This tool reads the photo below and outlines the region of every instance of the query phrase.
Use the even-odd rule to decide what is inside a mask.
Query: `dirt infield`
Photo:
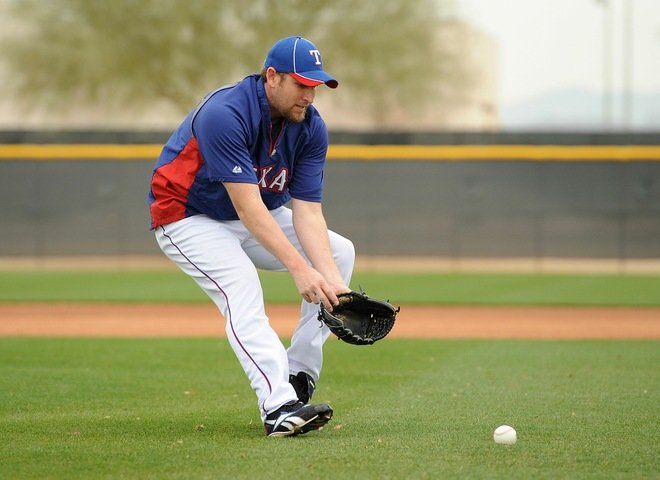
[[[630,308],[450,307],[403,306],[391,336],[403,338],[479,338],[546,339],[660,339],[660,309],[654,308],[635,309]],[[0,304],[0,336],[76,336],[149,337],[153,336],[188,337],[224,336],[224,321],[213,305],[197,305],[49,304]],[[296,322],[298,305],[269,305],[267,312],[275,330],[282,336],[290,336]]]

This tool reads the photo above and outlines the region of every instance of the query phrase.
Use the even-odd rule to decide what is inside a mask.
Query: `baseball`
[[[516,431],[513,427],[506,425],[501,425],[495,429],[493,436],[495,443],[500,444],[508,445],[512,445],[516,443],[517,439],[517,435]]]

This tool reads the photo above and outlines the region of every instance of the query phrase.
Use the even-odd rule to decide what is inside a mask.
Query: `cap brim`
[[[325,72],[318,70],[305,72],[290,72],[290,75],[297,81],[303,85],[307,86],[314,87],[324,84],[331,88],[337,88],[338,84],[338,81]]]

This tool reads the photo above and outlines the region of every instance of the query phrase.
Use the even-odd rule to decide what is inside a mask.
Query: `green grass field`
[[[365,349],[333,341],[326,346],[326,367],[314,400],[332,402],[336,415],[324,430],[293,438],[269,439],[263,435],[254,397],[226,341],[211,339],[94,339],[0,338],[0,477],[11,479],[65,479],[114,478],[147,479],[290,478],[346,479],[527,478],[657,478],[660,473],[660,448],[658,424],[660,350],[656,342],[450,341],[390,340]],[[495,445],[491,432],[502,423],[516,427],[519,439],[515,446]]]
[[[293,438],[271,439],[264,437],[255,398],[226,339],[0,338],[0,479],[218,479],[307,477],[321,479],[543,478],[552,479],[611,478],[660,479],[660,346],[658,341],[590,341],[420,340],[389,339],[370,347],[353,347],[334,340],[327,343],[324,370],[314,401],[329,401],[336,411],[333,421],[322,431]],[[623,275],[383,274],[357,272],[353,281],[375,296],[389,297],[397,303],[509,305],[660,306],[660,277]],[[0,272],[0,302],[209,302],[191,281],[180,272],[132,272]],[[298,301],[288,275],[263,274],[268,302]],[[501,423],[516,427],[519,440],[515,446],[495,445],[491,433]]]
[[[442,273],[356,272],[352,282],[353,289],[364,288],[371,296],[389,298],[395,303],[418,304],[548,305],[619,306],[660,306],[660,276],[642,275],[571,275],[549,274],[479,274],[475,273],[453,274]],[[128,302],[208,302],[207,298],[189,278],[178,270],[161,271],[111,271],[91,272],[87,271],[53,272],[46,271],[0,272],[0,302],[61,301],[88,302],[93,301]],[[297,302],[299,298],[291,279],[287,274],[261,273],[267,302]]]

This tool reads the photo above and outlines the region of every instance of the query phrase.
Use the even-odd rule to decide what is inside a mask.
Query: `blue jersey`
[[[273,131],[269,105],[260,75],[254,74],[233,85],[221,88],[208,95],[185,119],[167,141],[154,168],[148,198],[151,216],[151,228],[176,221],[193,215],[204,214],[216,220],[237,220],[238,216],[222,182],[258,184],[265,206],[271,210],[283,205],[292,198],[320,203],[323,189],[323,173],[328,145],[327,129],[317,110],[309,105],[304,122],[296,123],[284,121],[278,133]]]

